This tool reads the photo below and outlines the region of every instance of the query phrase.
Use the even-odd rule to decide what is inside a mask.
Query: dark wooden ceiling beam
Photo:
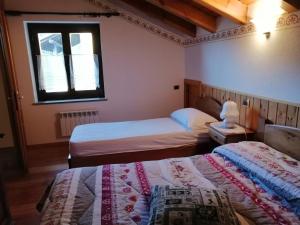
[[[282,1],[282,7],[285,11],[290,12],[297,11],[297,9],[300,9],[300,1],[298,0],[286,0]]]
[[[298,0],[286,0],[284,1],[294,6],[295,8],[300,9],[300,1]]]
[[[180,0],[145,0],[148,2],[181,18],[207,30],[211,32],[216,32],[217,27],[216,22],[216,17],[215,17],[204,12],[193,6],[187,2]]]
[[[197,28],[194,24],[178,17],[158,7],[145,1],[137,0],[121,0],[125,3],[137,9],[143,13],[154,18],[159,20],[165,24],[171,27],[176,29],[182,33],[186,34],[192,37],[196,37]]]
[[[298,0],[283,0],[282,3],[282,4],[281,8],[285,10],[285,11],[289,13],[290,12],[297,11],[297,9],[300,9],[300,1]],[[242,3],[247,5],[251,7],[251,5],[255,5],[257,2],[257,0],[240,0]]]

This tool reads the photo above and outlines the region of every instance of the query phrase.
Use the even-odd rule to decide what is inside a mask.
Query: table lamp
[[[223,119],[223,124],[224,128],[228,128],[230,129],[235,127],[235,123],[237,123],[239,118],[239,113],[238,108],[236,103],[232,101],[226,101],[223,105],[222,111],[220,114],[220,118]]]

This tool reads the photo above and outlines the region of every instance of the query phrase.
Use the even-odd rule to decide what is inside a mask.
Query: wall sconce
[[[277,22],[280,15],[284,13],[284,11],[281,7],[282,3],[282,0],[258,0],[256,4],[253,13],[253,19],[250,21],[254,23],[254,24],[258,33],[265,34],[266,38],[270,37],[271,33],[276,27]]]

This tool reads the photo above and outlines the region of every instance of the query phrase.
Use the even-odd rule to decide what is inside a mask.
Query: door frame
[[[4,84],[7,90],[6,92],[8,100],[8,108],[10,109],[12,128],[13,131],[15,144],[20,153],[22,163],[22,167],[24,172],[28,172],[28,163],[27,154],[25,133],[21,103],[22,96],[20,94],[17,81],[15,68],[13,58],[7,21],[4,10],[4,5],[3,0],[0,0],[0,30],[1,28],[0,37],[0,43],[2,50],[0,53],[3,60],[4,69],[3,67]]]

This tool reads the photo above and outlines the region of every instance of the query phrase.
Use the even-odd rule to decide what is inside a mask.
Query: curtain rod
[[[29,11],[21,11],[9,10],[5,10],[5,14],[9,16],[20,16],[25,14],[28,15],[79,15],[93,17],[99,17],[104,16],[109,17],[114,16],[118,16],[121,14],[118,12],[101,12],[103,13],[95,12],[47,12]]]

